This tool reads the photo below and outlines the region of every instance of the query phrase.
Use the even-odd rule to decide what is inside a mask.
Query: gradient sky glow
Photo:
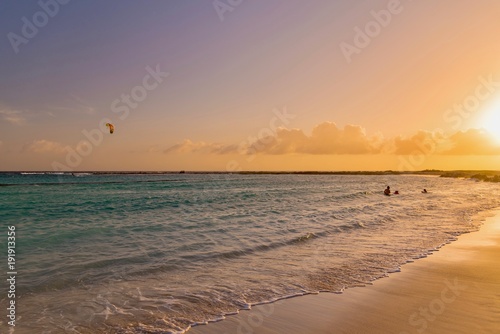
[[[495,0],[390,1],[272,0],[86,1],[41,0],[37,1],[4,1],[0,3],[0,170],[304,170],[349,170],[500,169],[500,2]],[[108,119],[117,127],[115,133],[109,135],[101,125]],[[155,68],[167,75],[152,77]],[[346,45],[354,52],[346,56]],[[34,24],[36,32],[24,26]]]

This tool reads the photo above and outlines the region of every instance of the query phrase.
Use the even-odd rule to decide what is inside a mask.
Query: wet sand
[[[287,299],[271,304],[255,306],[249,311],[243,311],[222,321],[194,327],[187,332],[191,334],[221,334],[226,333],[249,334],[271,334],[284,333],[288,334],[325,333],[391,333],[402,334],[425,333],[500,333],[500,211],[496,211],[494,217],[488,217],[479,231],[461,235],[458,240],[441,248],[430,256],[402,266],[401,272],[390,274],[388,278],[379,279],[369,286],[347,289],[343,294],[323,293]]]

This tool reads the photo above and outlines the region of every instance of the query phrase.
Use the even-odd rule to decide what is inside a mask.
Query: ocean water
[[[400,176],[183,174],[139,175],[77,174],[72,175],[3,173],[0,177],[0,241],[3,257],[0,303],[0,333],[183,333],[191,326],[217,320],[253,305],[320,291],[340,292],[349,287],[364,285],[399,269],[403,264],[428,255],[461,234],[476,230],[482,222],[474,217],[500,205],[500,185],[468,180],[421,176]],[[7,226],[16,227],[16,327],[7,325]],[[389,197],[381,195],[387,184],[402,194]],[[423,187],[430,193],[421,194]]]

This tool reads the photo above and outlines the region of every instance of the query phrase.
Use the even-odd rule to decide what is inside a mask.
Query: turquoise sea
[[[253,305],[320,291],[340,292],[349,287],[364,285],[399,269],[403,264],[428,255],[461,234],[475,230],[481,225],[479,215],[500,206],[500,188],[498,184],[430,176],[358,175],[159,174],[27,173],[0,173],[0,244],[3,256],[0,308],[5,314],[0,317],[0,333],[183,333],[192,326],[218,320]],[[8,326],[7,235],[9,225],[16,228],[16,327]],[[387,185],[401,193],[396,196],[383,196],[382,191]],[[423,187],[430,193],[421,194]]]

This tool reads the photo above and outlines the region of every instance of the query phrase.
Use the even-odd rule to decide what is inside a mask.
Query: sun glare
[[[481,120],[481,127],[487,131],[500,143],[500,100],[499,100],[486,110]]]

